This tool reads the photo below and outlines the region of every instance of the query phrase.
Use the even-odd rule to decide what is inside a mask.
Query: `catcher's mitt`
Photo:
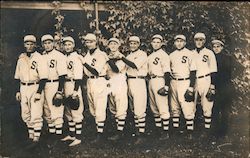
[[[59,107],[62,105],[63,101],[63,96],[61,92],[57,92],[54,96],[52,100],[52,102],[54,106]]]
[[[79,104],[79,97],[72,97],[72,95],[70,96],[66,98],[65,97],[64,104],[64,105],[68,107],[73,110],[78,110],[80,102]]]
[[[160,88],[157,92],[159,95],[163,96],[167,96],[168,94],[168,87],[164,87]]]
[[[189,90],[188,88],[184,95],[185,101],[189,102],[193,102],[195,97],[194,96],[194,92]]]
[[[215,95],[216,93],[215,89],[210,87],[206,95],[206,99],[207,98],[209,102],[211,102],[215,100]]]

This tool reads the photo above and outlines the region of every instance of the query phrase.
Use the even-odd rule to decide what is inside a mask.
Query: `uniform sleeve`
[[[108,60],[108,58],[106,54],[104,53],[99,53],[96,58],[96,62],[94,67],[98,73],[102,73],[101,72],[106,64],[106,63]]]
[[[15,72],[14,78],[16,79],[20,79],[20,60],[18,60],[17,63],[16,67]]]
[[[126,65],[122,60],[120,60],[116,62],[116,66],[118,67],[119,71],[120,72],[125,69]]]
[[[139,55],[134,58],[134,61],[131,62],[135,62],[134,63],[138,69],[139,68],[142,67],[147,61],[147,54],[145,52],[141,51],[141,52],[137,54]]]
[[[76,55],[74,61],[74,66],[73,64],[74,68],[73,66],[74,75],[74,79],[79,80],[77,79],[82,79],[83,75],[83,65],[81,59],[80,60],[81,55]]]
[[[216,58],[213,52],[212,51],[210,52],[209,65],[210,73],[217,72],[217,65]]]
[[[65,56],[62,54],[60,54],[58,58],[60,60],[57,60],[57,71],[59,76],[66,75],[67,75],[67,64],[66,60],[67,62],[66,56]]]
[[[38,62],[38,66],[37,69],[39,76],[40,79],[47,79],[48,77],[48,76],[47,61],[45,57],[45,56],[40,55],[37,62]]]
[[[162,65],[162,69],[164,73],[166,72],[170,72],[171,71],[170,68],[170,58],[168,54],[167,53],[163,55],[161,63]]]
[[[197,57],[198,57],[196,53],[192,51],[190,51],[190,55],[191,53],[189,60],[190,69],[189,67],[190,71],[196,71],[197,69]]]

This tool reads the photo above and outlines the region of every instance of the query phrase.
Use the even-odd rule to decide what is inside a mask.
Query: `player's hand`
[[[167,96],[168,95],[168,91],[169,87],[167,86],[165,86],[161,88],[156,92],[160,95],[163,96]]]
[[[40,100],[41,98],[41,94],[40,93],[36,93],[34,96],[34,102],[36,102]]]
[[[215,100],[215,96],[216,92],[215,87],[214,85],[210,85],[209,89],[206,95],[206,99],[207,98],[209,102],[211,102]]]
[[[193,87],[189,87],[186,91],[184,95],[185,101],[189,102],[193,102],[194,100],[194,88]]]
[[[58,99],[63,99],[63,95],[62,92],[58,92],[60,91],[56,92],[55,98]]]
[[[75,99],[78,97],[77,91],[74,91],[72,95],[72,98]]]
[[[17,92],[15,98],[16,96],[16,100],[20,102],[21,100],[21,93],[19,92]]]

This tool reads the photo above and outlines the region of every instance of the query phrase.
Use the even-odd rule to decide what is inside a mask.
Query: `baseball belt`
[[[148,77],[150,78],[148,79],[160,78],[164,78],[164,76],[160,76],[152,75]]]
[[[191,78],[187,77],[189,78],[178,78],[170,77],[174,80],[181,81],[185,80],[189,80]]]
[[[38,84],[40,83],[36,81],[37,82],[21,82],[22,85],[28,86]]]
[[[60,79],[50,80],[48,78],[47,82],[58,82],[59,80]]]
[[[137,78],[142,79],[146,79],[146,76],[128,76],[128,79],[136,79]]]
[[[75,79],[71,79],[67,78],[64,80],[67,82],[71,82],[75,81]]]
[[[198,79],[203,78],[211,75],[209,74],[205,74],[207,75],[200,76],[195,78],[200,78]]]
[[[88,78],[95,79],[99,78],[100,77],[107,77],[105,75],[103,76],[88,76]]]

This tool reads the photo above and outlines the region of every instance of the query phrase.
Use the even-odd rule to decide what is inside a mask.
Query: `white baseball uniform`
[[[83,76],[83,67],[80,55],[75,52],[73,52],[68,55],[69,56],[65,55],[67,59],[67,72],[66,81],[64,85],[64,89],[65,97],[68,97],[73,94],[75,86],[75,80],[82,80]],[[78,110],[73,110],[68,107],[65,107],[65,115],[67,118],[69,122],[69,131],[71,132],[75,132],[76,135],[80,135],[82,130],[83,111],[84,109],[82,93],[80,86],[77,92],[77,94],[79,98],[79,106]]]
[[[190,71],[194,71],[196,70],[196,66],[194,58],[194,53],[186,48],[184,48],[180,50],[176,50],[170,54],[170,61],[171,73],[172,79],[170,83],[171,92],[170,103],[172,111],[173,121],[173,127],[178,128],[179,126],[179,118],[182,110],[185,120],[186,118],[187,129],[189,130],[193,130],[193,121],[195,114],[195,106],[194,102],[189,102],[185,101],[185,99],[184,95],[190,85]]]
[[[157,93],[159,89],[165,86],[165,84],[164,73],[169,72],[170,72],[170,61],[169,56],[166,52],[161,49],[159,49],[148,56],[148,73],[150,77],[148,88],[149,88],[150,104],[150,106],[155,118],[155,122],[157,127],[162,127],[163,124],[163,130],[168,130],[169,128],[169,121],[170,115],[169,111],[168,98],[167,96],[162,96]]]
[[[49,131],[52,133],[56,132],[56,134],[62,134],[63,119],[64,107],[64,106],[57,107],[53,105],[52,101],[54,96],[58,90],[59,82],[59,76],[66,75],[67,75],[67,67],[66,58],[63,53],[60,52],[54,49],[48,53],[47,52],[43,52],[43,56],[45,57],[47,61],[48,79],[48,80],[45,86],[45,102],[44,106],[45,118],[47,120],[49,128]]]
[[[91,113],[95,118],[95,119],[97,126],[97,132],[99,133],[103,133],[104,123],[106,119],[107,98],[108,93],[107,88],[107,81],[105,77],[107,69],[107,67],[106,63],[108,60],[108,58],[105,52],[101,51],[100,49],[96,49],[93,54],[92,53],[91,55],[89,51],[83,59],[82,57],[82,63],[86,63],[93,68],[99,73],[99,76],[94,76],[90,71],[89,72],[85,66],[84,69],[84,73],[88,76],[87,85],[87,93],[90,111]]]
[[[128,93],[130,100],[130,106],[134,113],[136,127],[138,127],[140,133],[144,133],[145,131],[145,126],[146,122],[145,117],[146,117],[147,97],[147,89],[146,84],[145,77],[147,74],[147,53],[141,50],[137,50],[137,51],[130,53],[126,58],[130,61],[134,63],[138,69],[134,69],[128,66],[127,65],[128,85]]]
[[[211,78],[210,74],[216,72],[217,72],[217,64],[216,59],[214,53],[210,50],[206,48],[204,48],[198,52],[197,51],[197,50],[192,51],[196,54],[196,59],[195,57],[197,67],[196,78],[196,83],[195,87],[196,91],[196,98],[197,98],[199,94],[201,98],[201,103],[205,120],[205,128],[210,128],[211,124],[211,118],[213,105],[214,101],[210,102],[206,97],[206,95],[208,91],[211,84]]]
[[[34,94],[36,94],[39,86],[39,80],[44,79],[46,79],[48,76],[46,69],[46,63],[41,54],[37,52],[33,52],[29,58],[26,54],[27,53],[22,53],[19,57],[18,61],[17,62],[15,73],[15,79],[19,79],[20,81],[21,104],[21,115],[23,120],[26,124],[29,129],[29,134],[33,135],[33,133],[35,137],[40,137],[41,130],[43,123],[43,121],[42,116],[43,112],[44,92],[41,93],[41,98],[40,100],[35,102],[34,99]]]
[[[128,98],[127,93],[128,89],[127,84],[126,70],[126,66],[124,62],[121,60],[119,60],[114,64],[118,67],[119,71],[118,73],[112,71],[111,67],[109,65],[107,71],[107,75],[110,79],[108,81],[108,85],[109,85],[108,89],[109,95],[109,107],[111,112],[115,115],[117,124],[117,129],[121,132],[124,128],[125,123],[125,119],[127,115],[128,103]]]

